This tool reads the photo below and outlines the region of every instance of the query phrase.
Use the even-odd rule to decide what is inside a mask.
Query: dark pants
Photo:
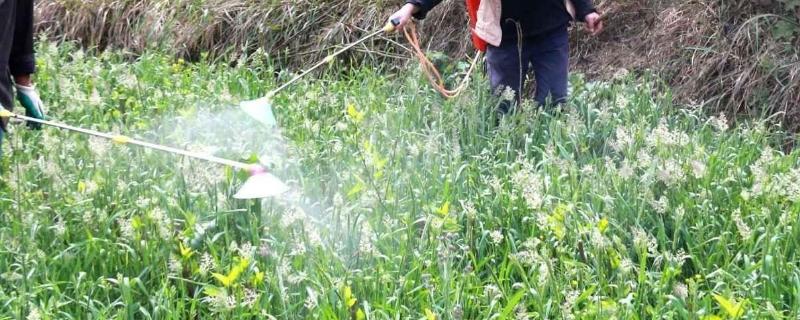
[[[35,73],[35,60],[33,48],[33,0],[0,0],[0,106],[9,110],[13,110],[13,82],[10,75],[25,75]],[[0,142],[5,130],[7,119],[0,119]]]
[[[13,103],[13,87],[11,75],[22,75],[35,73],[35,59],[33,49],[33,0],[0,0],[0,105],[10,110]]]
[[[567,25],[537,36],[525,38],[520,41],[503,40],[499,47],[488,46],[486,57],[489,78],[493,92],[502,92],[505,87],[511,88],[515,92],[517,103],[519,100],[525,78],[529,70],[529,65],[532,65],[536,82],[535,100],[543,106],[549,101],[555,103],[562,103],[566,101],[568,81],[569,49]],[[509,111],[509,106],[502,106],[500,111],[505,112]]]

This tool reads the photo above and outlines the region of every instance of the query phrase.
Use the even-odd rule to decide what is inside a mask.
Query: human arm
[[[592,0],[572,0],[576,10],[576,19],[582,22],[586,22],[586,27],[588,31],[595,35],[599,34],[604,28],[602,18],[592,3]]]
[[[33,35],[33,0],[19,0],[17,4],[16,21],[13,42],[10,54],[9,63],[9,70],[13,77],[17,98],[21,105],[25,108],[27,116],[39,119],[44,119],[44,110],[43,103],[32,81],[31,76],[35,71],[36,67],[35,55],[33,45],[34,40]],[[28,125],[32,128],[37,129],[42,128],[40,124],[29,122]]]
[[[406,4],[412,4],[418,8],[417,12],[414,13],[414,18],[420,19],[424,19],[429,11],[442,2],[442,0],[406,0]]]
[[[392,21],[396,20],[400,23],[396,26],[399,30],[405,27],[405,26],[412,17],[419,19],[424,19],[428,12],[437,5],[443,1],[441,0],[407,0],[405,5],[392,15],[389,20]]]
[[[35,73],[35,57],[33,44],[34,40],[33,35],[33,19],[34,9],[32,0],[18,0],[16,10],[16,22],[14,26],[14,31],[13,40],[8,63],[10,73],[15,76],[23,76]]]

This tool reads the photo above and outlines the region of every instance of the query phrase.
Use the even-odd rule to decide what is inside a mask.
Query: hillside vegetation
[[[476,73],[467,90],[455,99],[444,99],[429,86],[399,35],[384,35],[360,46],[273,97],[278,128],[265,127],[238,108],[239,101],[260,97],[331,51],[377,27],[403,1],[37,0],[39,27],[37,84],[51,119],[246,162],[260,162],[290,186],[290,192],[265,200],[233,200],[247,174],[215,165],[48,128],[36,132],[12,122],[0,165],[0,319],[570,319],[800,319],[800,152],[790,147],[800,93],[798,1],[599,1],[610,28],[598,39],[573,30],[573,72],[568,103],[558,108],[539,108],[524,100],[518,112],[499,118],[495,111],[504,98],[490,95],[484,74]],[[451,81],[459,76],[470,50],[461,1],[448,0],[421,25],[426,48]]]
[[[727,1],[713,0],[669,1],[655,0],[594,0],[605,17],[608,30],[595,40],[581,31],[574,31],[573,58],[575,68],[591,77],[607,79],[620,72],[650,70],[669,82],[684,105],[707,104],[715,111],[751,116],[771,116],[792,131],[797,131],[800,93],[800,4],[790,0]],[[263,48],[278,65],[301,67],[330,53],[332,47],[354,40],[361,35],[382,25],[390,14],[404,2],[399,0],[358,1],[348,0],[299,1],[211,0],[97,0],[87,1],[65,0],[40,0],[37,6],[40,19],[39,28],[52,38],[79,40],[87,47],[113,47],[140,53],[147,48],[156,47],[184,58],[195,60],[205,54],[226,59]],[[421,32],[429,50],[442,52],[458,60],[471,53],[463,0],[447,0],[435,10],[423,24]],[[347,59],[354,64],[385,68],[405,65],[410,57],[405,40],[398,35],[383,37],[359,47]]]
[[[483,77],[459,99],[445,101],[429,88],[416,71],[387,76],[368,68],[342,73],[341,65],[274,98],[280,131],[267,130],[243,114],[230,101],[256,97],[275,84],[268,75],[274,72],[264,54],[248,56],[237,65],[174,62],[170,55],[146,51],[134,62],[113,51],[89,56],[73,45],[41,43],[38,83],[54,119],[248,161],[258,156],[294,189],[289,194],[262,202],[231,199],[243,176],[220,167],[50,129],[37,132],[16,127],[5,147],[0,201],[0,318],[57,319],[228,319],[314,318],[325,319],[651,319],[656,317],[718,319],[797,319],[800,302],[799,154],[778,151],[782,135],[760,120],[731,126],[724,116],[705,117],[704,111],[675,109],[669,90],[653,78],[623,78],[607,82],[588,82],[578,75],[572,79],[573,95],[563,110],[527,110],[494,122],[497,99],[488,95]]]

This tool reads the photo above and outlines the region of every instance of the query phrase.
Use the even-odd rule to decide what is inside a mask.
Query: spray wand
[[[0,108],[0,118],[14,118],[107,139],[119,144],[128,144],[219,164],[246,171],[251,175],[234,197],[240,199],[247,199],[264,198],[278,195],[287,191],[288,187],[275,176],[267,172],[263,166],[256,164],[249,164],[209,155],[138,140],[122,135],[117,135],[69,125],[57,122],[38,119],[16,114],[4,109]],[[275,120],[271,106],[271,99],[278,93],[322,66],[333,62],[336,57],[356,46],[380,34],[393,32],[400,23],[399,19],[392,19],[381,29],[374,31],[327,56],[322,60],[271,91],[261,98],[240,103],[241,109],[258,121],[270,127],[275,126]],[[468,80],[468,75],[457,90],[446,90],[443,86],[441,77],[422,52],[417,39],[406,29],[406,36],[411,43],[423,63],[424,69],[430,80],[441,93],[447,97],[452,97],[458,94],[463,88]],[[476,55],[468,74],[472,72],[478,59]]]
[[[310,73],[322,66],[333,62],[336,57],[356,46],[382,33],[390,33],[395,31],[396,26],[400,24],[400,19],[392,19],[381,29],[374,31],[327,56],[323,59],[273,90],[269,91],[266,95],[258,99],[240,102],[240,107],[247,113],[268,126],[272,126],[275,124],[271,109],[271,99],[278,93],[301,79]],[[266,118],[264,112],[269,114]]]
[[[218,157],[212,155],[195,152],[138,140],[127,136],[108,133],[69,125],[62,123],[34,118],[22,115],[16,114],[7,110],[0,108],[0,118],[14,118],[26,121],[102,138],[109,140],[117,144],[124,145],[134,145],[149,149],[151,149],[214,163],[246,171],[251,175],[234,197],[238,199],[249,199],[264,198],[278,195],[288,190],[288,187],[275,176],[267,172],[266,168],[258,164],[250,164]]]
[[[117,135],[79,127],[53,121],[43,120],[17,114],[4,109],[0,108],[0,118],[14,118],[106,139],[121,145],[134,145],[146,148],[214,163],[246,171],[251,175],[248,179],[233,197],[240,199],[251,199],[271,197],[287,192],[288,188],[283,182],[273,175],[267,172],[266,168],[257,164],[250,164],[222,158],[207,154],[199,153],[135,139],[122,135]],[[382,29],[375,31],[329,55],[319,62],[268,93],[261,99],[241,102],[241,108],[252,117],[270,127],[275,126],[275,120],[271,110],[271,100],[276,94],[315,70],[334,61],[335,57],[356,46],[380,34],[393,32],[400,21],[395,19],[386,24]]]

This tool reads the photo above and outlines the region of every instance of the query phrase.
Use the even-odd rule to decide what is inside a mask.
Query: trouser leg
[[[0,0],[0,103],[4,108],[11,109],[12,97],[12,85],[9,73],[9,63],[12,50],[14,43],[14,37],[16,21],[16,0]]]
[[[7,66],[0,64],[0,106],[8,110],[12,110],[13,106],[13,83],[11,79],[9,71]]]
[[[10,74],[7,67],[4,65],[0,65],[0,107],[1,107],[9,111],[13,109],[12,85]],[[2,143],[6,132],[9,119],[7,118],[0,118],[0,157],[1,159],[3,154],[2,149]]]
[[[525,76],[528,71],[528,63],[526,57],[525,46],[523,43],[521,48],[517,42],[504,41],[499,47],[489,46],[486,54],[487,70],[493,94],[502,94],[507,88],[513,90],[514,94],[514,101],[519,102]],[[506,113],[511,111],[512,101],[506,101],[501,103],[499,112]]]
[[[536,92],[535,99],[539,104],[544,105],[549,101],[555,104],[560,104],[566,102],[568,86],[569,50],[568,32],[566,26],[537,38],[534,42],[534,47],[531,57],[531,62],[533,66],[536,82]]]
[[[12,110],[13,106],[13,83],[11,80],[10,74],[8,70],[8,67],[4,65],[0,65],[0,106],[8,110]]]
[[[16,9],[16,0],[0,0],[0,106],[9,110],[13,108],[13,87],[8,66],[9,64],[9,59],[13,43],[15,25]],[[0,144],[4,136],[8,118],[0,119]],[[0,155],[2,155],[2,149],[0,149]]]

